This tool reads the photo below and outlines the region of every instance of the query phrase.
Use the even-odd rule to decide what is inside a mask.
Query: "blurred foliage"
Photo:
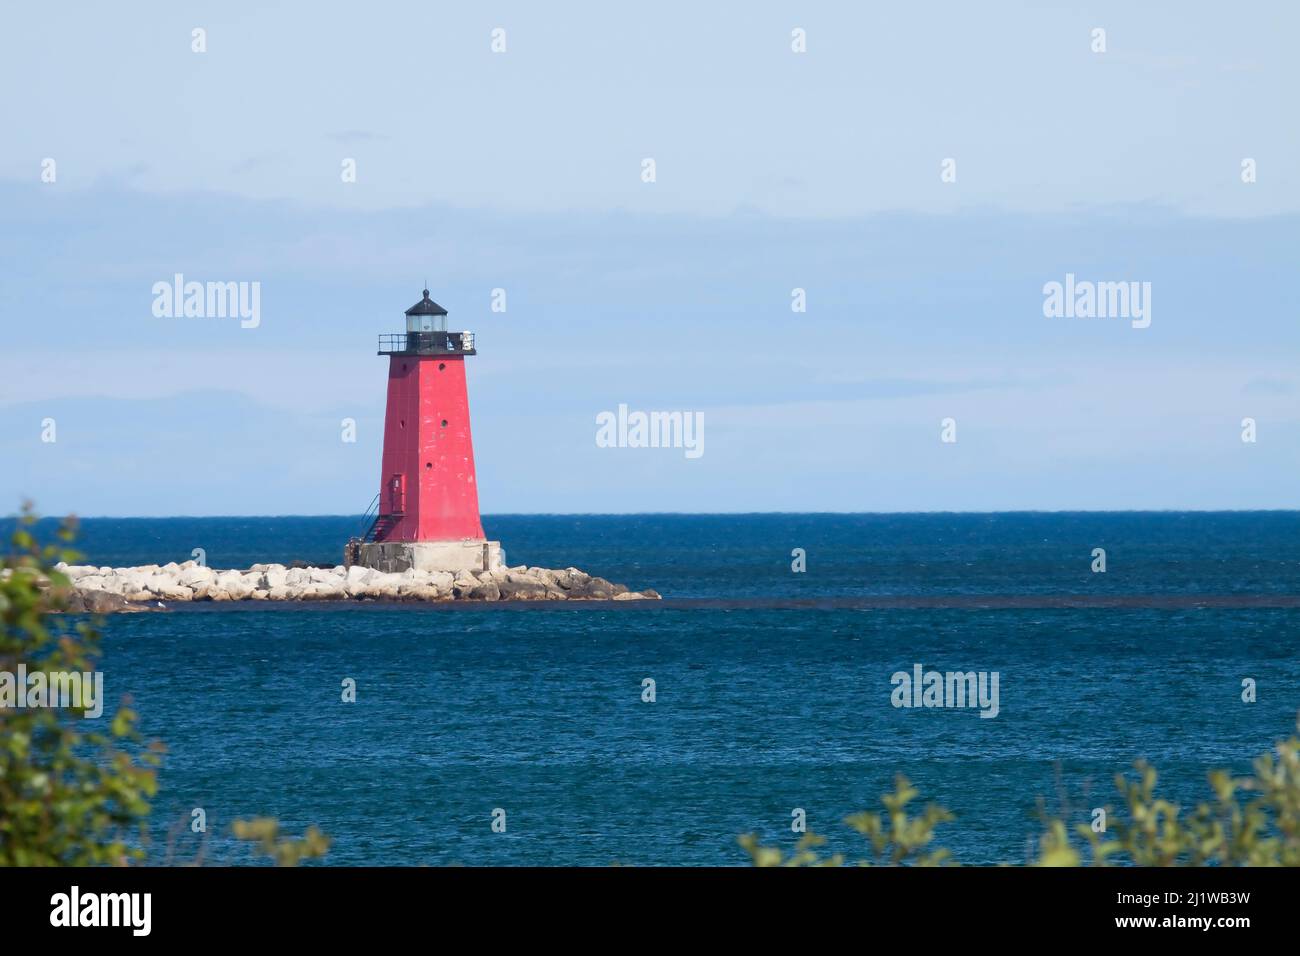
[[[893,792],[881,796],[886,813],[862,812],[847,817],[844,822],[866,839],[872,858],[858,861],[856,865],[910,865],[933,866],[951,863],[950,852],[940,848],[928,849],[937,826],[955,819],[951,813],[939,805],[929,803],[918,816],[909,816],[907,806],[920,794],[905,776],[897,775]],[[841,853],[826,857],[818,856],[817,849],[826,843],[825,838],[810,832],[801,836],[788,858],[777,848],[761,846],[755,834],[744,835],[738,840],[756,866],[841,866],[844,861]]]
[[[1116,817],[1106,833],[1098,833],[1085,823],[1076,826],[1088,863],[1102,866],[1114,861],[1145,866],[1300,866],[1300,721],[1295,735],[1276,744],[1275,753],[1265,753],[1254,759],[1252,776],[1238,777],[1219,769],[1208,774],[1213,797],[1184,814],[1182,807],[1156,795],[1157,771],[1144,761],[1135,765],[1136,776],[1117,775],[1116,782],[1127,813],[1106,815]],[[1085,855],[1071,845],[1064,822],[1050,819],[1038,865],[1082,865]]]
[[[156,741],[145,744],[136,729],[137,716],[127,700],[111,719],[87,720],[79,709],[0,707],[0,866],[89,865],[124,865],[144,859],[151,799],[157,794],[157,769],[165,748]],[[70,548],[77,526],[72,518],[61,524],[54,544],[40,546],[32,532],[36,519],[30,505],[24,505],[0,567],[0,671],[15,675],[21,665],[28,672],[94,672],[100,655],[99,619],[87,620],[57,613],[66,609],[72,582],[54,567],[61,561],[73,565],[81,556]],[[325,855],[330,841],[313,826],[300,838],[281,837],[276,820],[261,818],[233,823],[234,837],[254,843],[256,849],[284,867]]]
[[[826,838],[810,833],[804,833],[796,843],[793,851],[787,858],[779,848],[761,846],[755,834],[742,835],[737,842],[750,854],[753,865],[761,867],[843,866],[843,857],[839,853],[829,857],[819,857],[816,850],[827,842]]]
[[[303,859],[314,859],[322,857],[328,852],[331,840],[314,826],[309,827],[301,838],[281,837],[279,830],[279,822],[272,818],[256,818],[248,820],[235,820],[232,827],[235,838],[255,844],[256,851],[272,859],[276,866],[297,866]]]
[[[137,716],[125,703],[112,718],[87,721],[80,712],[50,708],[0,708],[0,866],[124,864],[141,856],[145,822],[157,789],[156,770],[162,748],[157,742],[144,746],[135,728]],[[15,676],[21,664],[29,672],[93,672],[100,653],[100,635],[91,622],[75,622],[51,613],[63,609],[71,583],[52,566],[59,561],[73,562],[80,556],[68,549],[76,530],[71,519],[60,527],[55,545],[40,546],[31,533],[35,518],[29,505],[24,507],[0,567],[0,670]]]
[[[1235,777],[1226,771],[1214,770],[1208,775],[1213,797],[1185,814],[1181,807],[1156,795],[1157,771],[1145,762],[1136,763],[1136,776],[1117,775],[1115,781],[1127,812],[1119,814],[1106,807],[1107,830],[1097,833],[1090,824],[1078,823],[1073,830],[1081,839],[1075,847],[1067,821],[1046,815],[1035,866],[1107,865],[1117,863],[1145,866],[1300,866],[1300,720],[1296,734],[1276,745],[1276,753],[1264,753],[1253,762],[1253,776]],[[906,777],[897,776],[894,791],[881,797],[886,813],[857,813],[843,821],[866,839],[872,856],[857,865],[944,865],[954,862],[948,850],[931,847],[936,826],[955,818],[940,806],[929,804],[919,816],[908,816],[907,805],[919,795]],[[839,866],[845,862],[841,853],[822,857],[817,851],[828,841],[810,832],[802,835],[788,856],[779,848],[762,845],[753,833],[738,838],[755,866]]]

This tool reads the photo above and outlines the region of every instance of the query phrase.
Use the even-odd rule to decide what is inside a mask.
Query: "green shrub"
[[[1208,774],[1213,797],[1185,815],[1179,806],[1156,795],[1157,771],[1144,762],[1137,763],[1135,778],[1117,774],[1115,783],[1124,801],[1125,814],[1115,814],[1107,807],[1108,832],[1096,833],[1089,824],[1076,824],[1075,833],[1081,838],[1079,849],[1072,843],[1068,824],[1058,817],[1045,817],[1036,866],[1077,866],[1087,862],[1093,865],[1127,863],[1145,866],[1300,866],[1300,721],[1297,733],[1254,761],[1252,776],[1236,778],[1224,770]],[[955,819],[946,809],[931,803],[919,816],[908,816],[907,805],[919,795],[906,777],[897,776],[894,791],[881,797],[886,813],[858,813],[843,821],[866,838],[871,856],[857,865],[941,865],[954,862],[948,850],[932,846],[936,826]],[[738,838],[755,866],[840,866],[844,855],[819,856],[817,849],[826,843],[825,838],[808,832],[801,837],[788,856],[778,848],[761,845],[753,833]]]
[[[164,748],[156,741],[145,745],[136,729],[137,714],[125,703],[110,720],[83,722],[82,712],[50,708],[0,708],[0,866],[127,864],[144,859],[151,799],[157,794],[157,770]],[[71,518],[56,532],[57,543],[42,547],[31,532],[36,516],[25,506],[0,567],[0,672],[92,672],[100,654],[100,634],[95,621],[75,620],[58,612],[65,610],[72,583],[54,567],[59,561],[74,563],[80,556],[69,548],[76,531]],[[330,840],[313,826],[300,838],[282,837],[275,819],[235,820],[232,834],[284,867],[326,854]]]
[[[143,745],[136,730],[136,715],[125,702],[112,718],[87,722],[79,711],[0,707],[0,866],[123,864],[142,857],[144,827],[157,786],[156,772],[161,744]],[[100,651],[100,635],[92,624],[55,615],[64,605],[71,583],[52,566],[59,560],[73,562],[78,556],[67,548],[75,534],[73,522],[66,522],[57,533],[58,543],[41,547],[30,533],[34,518],[29,507],[23,511],[0,569],[0,670],[16,675],[21,664],[28,672],[94,672]]]

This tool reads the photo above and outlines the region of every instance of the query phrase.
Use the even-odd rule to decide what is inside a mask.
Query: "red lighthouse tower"
[[[425,288],[422,300],[406,311],[406,332],[379,336],[379,354],[389,356],[386,413],[380,483],[373,521],[360,543],[355,562],[389,572],[409,569],[452,571],[503,566],[504,559],[498,542],[487,541],[480,520],[464,357],[476,354],[473,332],[447,332],[447,311],[432,300]]]

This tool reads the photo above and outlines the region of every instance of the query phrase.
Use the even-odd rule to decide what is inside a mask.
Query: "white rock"
[[[102,591],[123,596],[127,601],[151,603],[197,600],[334,600],[348,598],[397,599],[436,601],[451,599],[457,592],[463,598],[477,591],[482,598],[486,590],[498,590],[505,596],[521,600],[564,600],[570,597],[561,585],[577,586],[593,578],[576,568],[557,570],[524,566],[486,571],[433,572],[411,569],[402,572],[386,573],[362,567],[290,568],[274,564],[255,565],[249,569],[212,570],[189,560],[183,564],[153,565],[124,568],[58,565],[78,589]],[[649,599],[644,592],[628,591],[610,597],[620,601]]]
[[[144,590],[154,597],[165,600],[182,601],[192,600],[193,593],[191,589],[178,584],[172,576],[164,573],[152,574],[145,582]]]
[[[326,582],[314,582],[307,585],[300,593],[299,600],[326,600],[337,599],[346,597],[347,593],[342,583],[331,576],[331,580]]]
[[[428,584],[420,584],[414,586],[405,592],[405,596],[415,599],[433,601],[450,599],[450,589],[444,589]]]
[[[527,577],[531,579],[550,586],[557,586],[557,575],[555,571],[549,569],[530,567],[527,572]]]
[[[142,582],[143,589],[148,590],[156,594],[161,593],[165,589],[176,585],[175,579],[167,574],[161,573],[154,573],[144,578]]]
[[[449,593],[450,589],[450,580],[446,588],[441,588],[429,582],[426,577],[422,576],[402,582],[399,588],[400,595],[406,597],[429,597]]]
[[[402,574],[397,572],[390,573],[376,572],[371,581],[372,585],[382,590],[390,592],[395,592],[403,582]]]
[[[59,571],[72,581],[77,581],[85,577],[99,574],[99,569],[92,566],[70,566],[60,562],[55,565],[55,570]]]
[[[216,580],[216,574],[209,568],[198,566],[194,566],[192,562],[187,562],[191,567],[183,570],[176,578],[178,584],[192,588],[201,585],[209,585]]]
[[[218,572],[216,581],[209,594],[213,600],[242,600],[250,596],[261,574],[254,572],[249,572],[250,581],[245,581],[245,575],[237,570],[227,570]]]

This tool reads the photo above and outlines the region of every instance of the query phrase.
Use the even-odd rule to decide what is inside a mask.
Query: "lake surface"
[[[742,864],[736,836],[750,830],[788,846],[792,809],[806,809],[809,826],[856,859],[861,840],[840,822],[848,813],[873,808],[900,772],[959,818],[938,831],[961,863],[1022,862],[1041,801],[1086,822],[1091,806],[1118,805],[1112,777],[1144,756],[1161,768],[1161,789],[1186,803],[1208,797],[1207,768],[1249,769],[1250,760],[1293,729],[1300,704],[1300,609],[1170,607],[989,609],[747,606],[741,599],[1069,595],[1123,596],[1300,595],[1300,512],[916,515],[486,516],[484,524],[515,564],[581,568],[633,587],[655,587],[668,599],[726,599],[731,605],[639,609],[562,607],[524,613],[490,605],[455,611],[391,606],[198,609],[112,617],[106,624],[104,671],[109,697],[131,693],[145,733],[169,745],[156,814],[155,856],[165,855],[170,823],[185,823],[171,853],[185,860],[198,846],[187,826],[193,807],[207,811],[207,860],[241,862],[248,855],[222,834],[235,817],[275,815],[291,833],[316,823],[333,838],[332,864]],[[79,542],[93,564],[184,562],[199,547],[213,568],[292,560],[335,562],[356,518],[86,519]],[[890,676],[919,664],[936,670],[999,672],[999,715],[985,720],[976,708],[897,708]],[[1093,548],[1106,549],[1107,573],[1092,573]],[[1242,679],[1257,681],[1258,702],[1242,702]],[[340,701],[345,678],[356,680],[357,702]],[[491,831],[495,808],[506,810],[506,833]],[[795,548],[806,552],[807,572],[790,570]],[[655,681],[656,701],[642,702],[644,679]]]

